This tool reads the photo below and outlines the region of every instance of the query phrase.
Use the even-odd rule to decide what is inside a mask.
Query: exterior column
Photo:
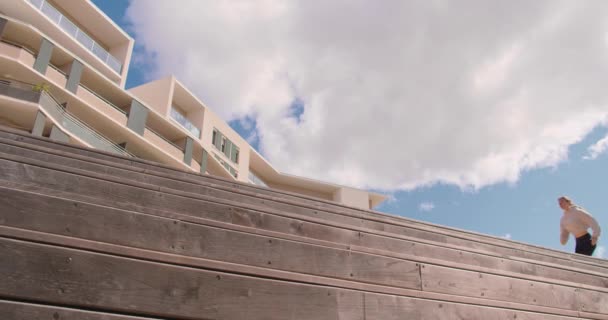
[[[75,94],[77,90],[80,83],[80,81],[83,69],[83,65],[80,61],[76,60],[73,60],[70,67],[70,70],[66,84],[66,89],[70,91]]]
[[[2,38],[3,32],[7,24],[7,20],[1,17],[0,18],[0,39]]]
[[[128,114],[127,127],[137,133],[143,136],[146,124],[148,113],[148,109],[136,100],[132,100],[130,110]]]
[[[200,172],[201,174],[205,174],[207,165],[208,157],[208,153],[204,148],[202,151],[202,156],[200,166]]]
[[[53,125],[50,135],[50,139],[61,142],[68,143],[69,141],[69,136],[58,128],[57,126]]]
[[[184,152],[184,156],[183,161],[188,165],[190,165],[192,160],[193,146],[193,139],[190,137],[186,137],[185,144]]]
[[[36,136],[42,136],[44,130],[46,119],[46,115],[38,110],[35,121],[34,126],[32,130],[32,134]]]
[[[47,68],[50,62],[50,60],[54,46],[55,45],[45,38],[43,38],[41,42],[40,48],[33,66],[34,69],[43,74],[45,74]]]

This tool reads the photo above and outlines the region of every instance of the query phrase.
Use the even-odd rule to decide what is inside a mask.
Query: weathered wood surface
[[[538,319],[549,320],[563,320],[586,319],[588,318],[556,316],[545,314],[533,313],[507,309],[481,308],[475,306],[452,303],[441,301],[437,301],[410,299],[394,296],[390,297],[371,294],[364,294],[365,319],[399,320],[406,319],[443,320],[486,320],[501,319],[534,320]]]
[[[592,290],[583,289],[579,289],[577,294],[580,301],[581,311],[603,314],[608,316],[608,298],[604,293],[600,293],[596,291]]]
[[[338,299],[339,290],[334,289],[240,276],[223,273],[141,261],[12,240],[0,239],[0,256],[12,257],[0,265],[0,295],[33,301],[96,309],[107,311],[185,319],[336,319],[340,313],[348,311],[348,302],[357,295],[344,291],[344,297]]]
[[[12,191],[0,188],[0,205],[3,209],[0,215],[0,224],[13,227],[52,233],[127,246],[233,263],[369,283],[415,289],[420,289],[420,270],[416,262],[294,241],[190,223],[175,220],[68,201]]]
[[[34,242],[101,253],[150,261],[209,270],[220,270],[226,273],[234,273],[242,275],[300,283],[352,290],[363,292],[370,292],[414,298],[485,306],[490,307],[510,309],[548,314],[570,316],[578,316],[580,312],[575,310],[569,310],[503,301],[461,296],[450,295],[411,289],[407,289],[369,284],[286,272],[257,267],[246,266],[184,256],[110,244],[26,230],[0,226],[0,236],[4,238]],[[588,317],[595,319],[608,319],[608,317],[595,313]]]
[[[428,228],[421,230],[415,228],[391,225],[377,219],[377,217],[370,217],[360,220],[358,216],[354,219],[330,212],[325,212],[316,208],[312,208],[301,205],[283,204],[281,199],[277,197],[261,199],[259,194],[239,195],[234,195],[234,190],[218,190],[216,185],[211,187],[203,182],[194,182],[190,178],[188,182],[177,180],[170,175],[163,176],[164,180],[160,180],[150,171],[143,171],[148,175],[141,175],[142,170],[135,170],[135,175],[132,167],[121,167],[119,176],[127,177],[151,184],[162,185],[166,187],[229,200],[237,200],[243,203],[249,203],[256,206],[269,207],[279,210],[285,210],[289,212],[311,215],[320,218],[357,224],[377,230],[382,230],[422,238],[464,246],[496,251],[497,254],[510,255],[556,263],[552,250],[540,249],[530,246],[533,252],[526,252],[526,247],[514,242],[509,243],[504,240],[497,240],[500,244],[482,244],[473,234],[473,241],[469,238],[462,238],[458,232],[454,235],[441,230],[441,233],[429,232]],[[118,173],[104,167],[88,169],[97,172],[116,175]],[[594,264],[603,264],[602,260],[591,258],[579,258],[577,254],[573,259],[579,259]],[[572,259],[572,255],[559,252],[558,259]],[[83,169],[90,165],[87,163],[73,166]],[[49,153],[37,157],[53,157]],[[206,185],[201,190],[201,184]],[[103,164],[108,167],[108,162]]]
[[[569,319],[558,315],[576,317],[579,312],[509,303],[505,303],[484,299],[446,296],[403,289],[398,290],[419,292],[419,298],[347,290],[323,286],[316,286],[248,277],[219,272],[149,262],[14,240],[0,239],[0,255],[8,255],[15,258],[0,266],[0,276],[7,281],[0,283],[0,296],[46,303],[67,305],[71,307],[92,308],[106,312],[118,312],[186,319],[393,319],[397,316],[407,319],[505,319],[507,315],[523,319]],[[606,319],[601,315],[588,313],[589,319]],[[446,297],[454,303],[446,302]]]
[[[572,281],[593,286],[605,286],[606,278],[595,276],[591,274],[558,268],[542,266],[514,261],[508,259],[492,257],[453,250],[453,255],[457,260],[443,260],[449,265],[463,263],[469,263],[472,267],[479,265],[491,269],[528,274],[533,276],[548,277],[555,279]],[[399,239],[392,239],[385,237],[377,237],[373,235],[362,235],[357,232],[319,225],[307,224],[304,229],[309,233],[318,233],[326,236],[326,243],[316,243],[322,245],[329,245],[332,239],[341,241],[343,240],[355,242],[364,245],[376,246],[381,249],[387,244],[403,242]],[[371,253],[425,261],[417,258],[432,257],[439,259],[444,259],[446,254],[450,252],[447,248],[419,245],[405,243],[400,254],[391,254],[385,251],[366,251]],[[278,223],[268,220],[264,216],[256,227],[264,228],[269,225],[279,231],[284,228],[289,228],[294,222],[289,220]],[[356,245],[350,245],[352,249],[356,249],[365,252],[365,247],[360,247]],[[208,221],[193,219],[185,219],[199,223],[210,223]],[[172,218],[184,218],[173,214],[163,215]],[[231,222],[232,218],[228,209],[227,222]],[[79,194],[73,194],[71,198],[84,198]],[[107,205],[107,199],[98,203],[102,205]],[[57,190],[46,190],[47,192],[57,194]],[[238,213],[236,220],[243,221]],[[95,211],[85,206],[86,210]],[[312,232],[316,227],[322,228]],[[10,207],[10,203],[5,206]],[[379,241],[374,241],[375,237]],[[291,238],[298,240],[303,239]]]
[[[304,224],[293,219],[282,217],[289,214],[277,215],[266,214],[255,210],[245,210],[233,207],[236,205],[225,205],[197,200],[200,196],[195,195],[187,196],[179,196],[151,190],[160,190],[161,188],[154,186],[147,186],[148,190],[114,182],[106,182],[95,179],[13,162],[7,161],[0,168],[3,175],[6,179],[27,183],[35,183],[56,190],[78,193],[82,190],[95,190],[95,197],[102,197],[103,201],[115,205],[120,204],[121,208],[154,214],[155,208],[162,210],[182,213],[221,221],[234,223],[261,228],[270,228],[274,231],[281,232],[288,232],[306,236],[317,235],[330,237],[327,241],[337,242],[335,234],[322,232],[315,234],[316,228],[305,228]],[[356,236],[352,244],[358,245],[369,240],[363,233],[358,233],[349,226],[342,226],[343,228],[350,229],[351,237],[354,230]],[[605,268],[598,267],[592,268],[586,265],[575,271],[590,272],[595,271],[599,274],[605,274]],[[307,218],[312,222],[319,224],[328,224],[330,223],[319,219]],[[382,241],[385,246],[390,242],[391,235],[387,233]],[[403,252],[409,252],[417,246],[414,244],[407,248]],[[570,266],[576,266],[575,262],[568,261]],[[371,240],[379,239],[372,234]],[[457,256],[464,255],[461,249]],[[566,262],[559,267],[568,266]],[[134,204],[134,200],[140,204]],[[413,237],[408,239],[415,241]],[[527,270],[530,266],[524,266]],[[474,264],[479,262],[473,260]],[[435,247],[440,247],[438,243]]]
[[[606,264],[603,260],[593,258],[581,257],[562,252],[530,245],[515,242],[447,227],[430,224],[409,219],[376,213],[372,213],[370,218],[376,218],[380,217],[399,222],[407,222],[408,224],[431,228],[430,230],[443,232],[458,233],[466,237],[488,242],[500,246],[510,247],[522,251],[530,250],[534,254],[538,253],[568,259],[579,259],[590,263],[601,264]],[[85,149],[74,146],[59,144],[60,149],[64,149],[69,151],[94,155],[98,158],[104,157],[115,162],[120,162],[143,167],[157,171],[171,172],[171,176],[192,180],[205,181],[211,180],[217,183],[223,181],[225,186],[240,186],[242,189],[253,190],[253,194],[262,197],[268,193],[276,196],[270,199],[282,200],[275,195],[280,195],[284,198],[281,192],[272,191],[254,186],[226,181],[213,177],[205,176],[205,177],[183,172],[146,161],[121,158],[116,156]],[[18,133],[9,133],[0,131],[0,134],[5,135],[16,140],[27,141],[31,143],[46,145],[54,145],[54,143],[46,140],[35,137],[18,135]],[[350,208],[327,202],[335,211],[340,208],[344,208],[351,212],[363,213],[363,216],[370,216],[370,212],[362,210]],[[311,201],[316,204],[323,204],[323,201],[313,201],[305,198],[304,196],[303,200]],[[299,197],[287,194],[293,200]],[[319,206],[315,205],[310,208],[316,209]]]
[[[61,307],[35,304],[3,300],[0,299],[0,317],[4,320],[160,320],[160,318],[140,317],[136,317],[127,315],[123,315],[73,309]]]
[[[351,262],[346,260],[324,259],[323,255],[302,254],[303,260],[294,259],[292,246],[281,245],[281,239],[261,239],[259,244],[254,241],[224,237],[215,238],[201,226],[186,224],[172,220],[118,211],[109,208],[97,207],[105,210],[97,210],[93,207],[74,202],[64,201],[62,206],[57,206],[57,199],[38,197],[19,197],[13,191],[8,193],[2,192],[0,199],[14,199],[0,202],[4,209],[1,223],[7,225],[79,237],[94,240],[191,256],[252,265],[265,266],[266,259],[272,259],[273,264],[267,267],[291,270],[295,269],[283,266],[286,260],[290,266],[297,264],[310,265],[306,258],[313,257],[314,265],[322,268],[352,270]],[[480,297],[499,300],[574,310],[578,310],[574,293],[575,288],[556,285],[535,281],[527,281],[485,274],[438,267],[430,265],[423,265],[422,274],[424,280],[424,289],[433,292],[475,297],[480,293]],[[370,269],[374,273],[361,276],[357,273],[351,280],[377,283],[377,272],[385,272],[384,266],[372,261]],[[593,296],[581,302],[582,305],[592,305],[594,300],[606,300],[608,292],[587,291]],[[395,282],[399,282],[399,275],[390,274],[380,276],[386,281],[384,285],[390,285],[390,277],[395,277]],[[408,274],[409,278],[418,275],[418,268]],[[266,246],[266,240],[271,240],[277,246]],[[25,203],[30,203],[28,209],[21,209]],[[253,248],[257,248],[253,256],[249,251]],[[365,276],[371,276],[371,281],[365,281]],[[588,308],[589,311],[598,312],[598,309]],[[543,293],[547,295],[548,299],[543,299]],[[526,288],[531,292],[524,295]],[[318,271],[312,274],[324,274]],[[415,279],[416,287],[419,280]]]
[[[449,250],[436,250],[432,247],[417,246],[413,254],[409,254],[336,243],[327,241],[317,241],[313,239],[257,229],[209,220],[197,219],[189,223],[178,215],[169,215],[159,218],[127,211],[34,193],[10,189],[20,185],[5,186],[4,182],[0,180],[0,207],[4,208],[0,216],[0,223],[8,226],[53,233],[150,249],[218,259],[219,258],[204,251],[216,247],[210,253],[222,254],[222,241],[229,240],[248,244],[247,240],[222,238],[221,241],[211,241],[212,245],[202,243],[203,236],[198,236],[203,225],[213,227],[211,230],[227,229],[237,231],[241,234],[251,234],[263,236],[265,240],[274,240],[272,248],[288,249],[280,245],[281,241],[306,243],[321,247],[332,248],[352,254],[350,260],[357,258],[360,253],[453,267],[488,273],[494,273],[537,281],[551,281],[558,284],[573,285],[591,288],[608,282],[607,278],[556,268],[538,266],[498,258],[454,252],[458,259],[446,260],[445,253]],[[375,271],[353,270],[351,279],[358,281],[368,281],[376,284],[378,280],[366,279],[384,273],[383,278],[396,279],[395,285],[405,276],[398,271],[394,275],[391,271],[397,263],[386,269],[378,268],[378,261],[364,267]],[[270,268],[286,268],[303,272],[312,272],[300,269],[307,264],[292,266],[297,260],[289,259],[290,263],[286,266],[263,255],[251,260],[261,265],[270,261]],[[244,262],[229,256],[222,258],[227,261],[246,263],[248,250],[235,256],[244,258]],[[327,234],[344,233],[343,229],[324,227]],[[261,241],[260,248],[269,249],[270,242]],[[329,267],[322,274],[340,277],[328,272],[336,267]],[[319,255],[315,254],[312,261],[324,261]],[[469,256],[468,264],[457,262]],[[384,248],[384,242],[379,242],[377,248]],[[341,275],[348,278],[350,273],[346,272]],[[289,248],[287,252],[301,252]],[[388,263],[393,260],[379,259]],[[353,233],[352,238],[357,239],[357,235]],[[340,266],[345,261],[337,261]]]
[[[489,299],[508,301],[575,310],[580,310],[580,305],[592,303],[591,299],[586,299],[577,295],[578,288],[571,286],[563,286],[540,282],[512,278],[482,273],[429,265],[422,265],[421,272],[423,283],[423,290],[461,296],[482,297]],[[608,293],[599,294],[603,299],[608,299]]]
[[[565,262],[554,256],[539,265],[524,260],[538,258],[537,253],[529,252],[519,260],[473,248],[460,249],[457,245],[428,240],[418,241],[399,235],[400,224],[388,224],[379,231],[360,225],[309,217],[301,212],[284,214],[288,207],[260,211],[256,202],[240,207],[234,205],[242,195],[220,190],[229,201],[215,202],[210,199],[218,195],[214,188],[204,197],[182,192],[194,184],[154,185],[172,183],[173,179],[152,175],[147,180],[137,179],[136,171],[99,164],[87,167],[88,173],[70,168],[82,168],[83,163],[56,155],[38,160],[60,163],[68,167],[17,164],[11,161],[0,161],[0,170],[7,178],[0,189],[0,240],[0,256],[16,257],[17,262],[0,263],[0,278],[8,280],[0,285],[0,297],[103,311],[83,311],[86,317],[119,312],[118,318],[90,318],[116,320],[126,318],[125,314],[186,319],[280,319],[511,319],[608,319],[608,290],[575,284],[579,279],[604,286],[606,270],[592,263],[564,267],[552,264]],[[277,294],[280,301],[292,305],[270,315],[271,302],[277,302]],[[232,279],[230,286],[205,285],[219,274],[221,280]],[[301,287],[307,288],[314,298],[305,306],[293,302],[308,298]],[[114,203],[113,188],[131,195]],[[542,277],[514,275],[508,269],[518,269],[524,275],[528,272],[541,273]],[[190,202],[175,213],[170,207],[180,201]],[[105,196],[80,195],[95,191],[95,182]],[[388,248],[405,249],[406,254],[378,249],[388,244]],[[207,217],[201,203],[217,211]],[[320,291],[336,298],[322,302]],[[194,299],[191,284],[193,279],[199,287]],[[201,287],[215,290],[201,298]],[[56,245],[98,251],[92,252],[62,248]],[[8,239],[7,236],[51,245]],[[458,260],[471,259],[465,268]],[[24,186],[23,190],[11,190],[9,186]],[[44,194],[35,194],[25,190],[43,190]],[[423,254],[420,260],[412,259],[417,252]],[[588,273],[577,267],[597,269]],[[122,303],[115,303],[117,290]],[[133,275],[136,269],[143,272],[139,277]],[[63,199],[44,195],[70,196]],[[13,232],[6,226],[21,227]],[[26,158],[32,154],[17,152]],[[451,267],[445,261],[457,261]],[[171,205],[158,205],[167,200]],[[420,276],[424,286],[420,292]],[[179,310],[168,309],[177,304]],[[411,268],[404,271],[404,263]]]

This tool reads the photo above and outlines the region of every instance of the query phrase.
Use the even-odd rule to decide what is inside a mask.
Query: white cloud
[[[397,196],[396,198],[395,193],[388,193],[390,194],[386,194],[387,198],[384,202],[384,203],[388,204],[392,204],[397,202]]]
[[[598,246],[595,251],[594,254],[595,257],[604,259],[605,257],[606,250],[604,246]]]
[[[507,233],[501,237],[507,239],[509,240],[513,238],[512,237],[510,233]]]
[[[435,205],[431,202],[424,202],[419,204],[419,211],[426,212],[432,211],[435,207]]]
[[[291,1],[287,0],[229,1],[157,1],[132,0],[128,11],[137,39],[146,50],[149,63],[155,66],[148,76],[154,78],[173,73],[204,101],[227,120],[254,117],[261,151],[281,171],[354,186],[388,190],[407,189],[438,183],[446,183],[472,189],[503,182],[516,183],[523,171],[556,166],[567,158],[569,146],[579,142],[608,115],[606,85],[608,81],[607,42],[608,1],[470,1],[465,5],[456,1]],[[303,113],[295,120],[289,106],[297,97],[303,104]],[[605,145],[601,143],[596,152],[603,152]]]
[[[584,159],[588,160],[592,160],[595,159],[602,154],[608,150],[608,135],[605,136],[605,137],[599,140],[587,149],[588,153],[584,158]]]

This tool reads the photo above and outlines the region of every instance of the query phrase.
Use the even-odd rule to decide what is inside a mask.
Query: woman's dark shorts
[[[580,237],[576,238],[576,245],[575,252],[579,254],[582,254],[590,256],[592,255],[596,247],[596,245],[592,245],[591,238],[590,234],[588,233]]]

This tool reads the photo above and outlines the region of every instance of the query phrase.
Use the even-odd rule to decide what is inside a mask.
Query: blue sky
[[[379,192],[391,194],[391,198],[376,210],[443,225],[499,236],[508,237],[514,240],[572,252],[574,245],[572,238],[564,248],[559,243],[559,221],[561,212],[557,205],[557,196],[567,195],[597,218],[604,230],[608,230],[608,204],[606,200],[608,175],[608,157],[605,153],[593,160],[582,159],[588,154],[589,147],[608,134],[606,127],[597,125],[580,141],[575,141],[569,145],[567,159],[562,159],[553,165],[541,165],[524,168],[516,182],[497,181],[483,184],[478,188],[467,188],[457,182],[445,179],[427,183],[421,183],[412,188],[395,188],[380,186],[376,188]],[[277,158],[268,148],[264,150],[260,144],[260,122],[266,121],[250,110],[238,110],[231,116],[226,116],[211,103],[210,107],[231,120],[230,125],[266,156]],[[93,0],[95,4],[134,37],[136,30],[125,16],[125,12],[130,3],[126,0]],[[310,105],[316,104],[312,99],[300,98],[296,92],[296,97],[287,106],[285,119],[294,120],[290,125],[296,126],[310,120]],[[137,62],[130,65],[127,87],[132,87],[158,75],[158,70],[151,70],[149,63]],[[207,86],[195,91],[219,104],[220,99],[213,100],[213,89]],[[144,54],[145,49],[138,45],[135,52],[135,56]],[[391,148],[400,149],[400,141],[392,141]],[[266,141],[273,141],[271,135],[265,132]],[[386,127],[394,125],[388,117]],[[381,167],[383,159],[379,158],[378,163]],[[602,240],[600,244],[604,246],[607,240]],[[186,76],[185,83],[192,83]],[[466,149],[466,145],[455,147]],[[503,61],[511,56],[506,55]],[[293,162],[298,159],[288,159]]]

